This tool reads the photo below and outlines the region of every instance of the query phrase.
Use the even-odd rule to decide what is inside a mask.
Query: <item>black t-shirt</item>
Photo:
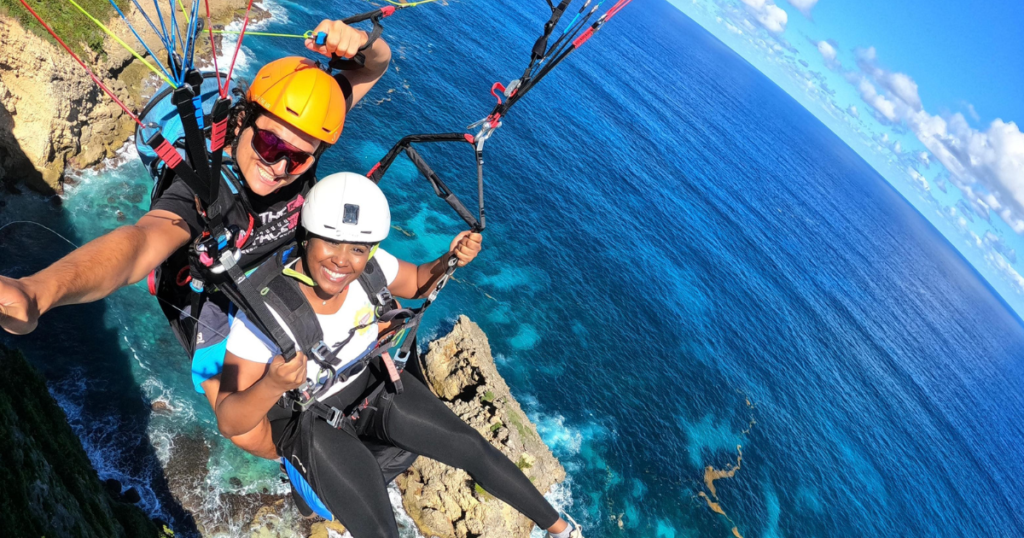
[[[265,197],[257,196],[251,193],[240,174],[234,174],[238,181],[232,183],[243,188],[253,212],[253,229],[242,248],[241,267],[248,269],[293,239],[295,230],[299,223],[300,211],[306,195],[314,182],[313,175],[314,170],[310,170],[291,184]],[[175,177],[172,182],[151,205],[151,210],[166,210],[183,219],[189,227],[193,240],[203,232],[204,224],[196,206],[195,193],[180,177]],[[243,234],[249,229],[249,213],[232,191],[234,187],[222,177],[218,197],[225,213],[225,224],[237,226]]]

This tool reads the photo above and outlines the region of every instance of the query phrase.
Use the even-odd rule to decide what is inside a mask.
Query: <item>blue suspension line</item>
[[[182,54],[185,52],[185,47],[182,41],[182,34],[176,18],[176,11],[174,3],[174,0],[168,0],[171,17],[171,38],[172,46],[175,46],[175,36],[177,39],[177,43],[180,47]],[[179,80],[176,81],[180,84],[183,84],[185,76],[185,60],[182,56],[181,61],[181,70],[179,73]]]
[[[166,26],[157,0],[153,0],[154,6],[156,10],[163,33],[157,32],[161,35],[164,46],[168,53],[168,59],[170,63],[171,71],[175,73],[173,79],[176,84],[180,82],[178,74],[179,70],[177,65],[173,58],[174,54],[174,49],[173,38],[168,39],[167,27]]]
[[[198,29],[198,10],[199,4],[198,0],[193,0],[192,9],[192,16],[190,21],[188,30],[187,49],[183,60],[189,69],[193,69],[194,65],[193,57],[195,52],[195,44],[197,39]]]
[[[169,80],[171,77],[156,55],[152,51],[127,19],[125,15],[117,5],[115,0],[109,0],[111,4],[127,24],[131,31],[142,45],[146,51],[154,60]]]
[[[139,3],[139,0],[132,0],[136,7],[150,26],[153,31],[160,39],[162,44],[166,44],[166,39],[160,31],[155,25],[146,12]]]

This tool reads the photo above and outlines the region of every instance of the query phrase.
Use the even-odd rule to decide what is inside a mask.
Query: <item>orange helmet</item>
[[[335,144],[342,132],[346,111],[345,98],[337,81],[330,75],[321,69],[312,60],[293,56],[276,60],[265,65],[256,75],[246,94],[248,100],[255,103],[301,131],[328,144]]]

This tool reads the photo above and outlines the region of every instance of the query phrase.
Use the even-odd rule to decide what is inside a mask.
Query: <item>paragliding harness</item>
[[[136,145],[141,159],[155,180],[151,198],[155,202],[178,176],[196,193],[195,205],[205,225],[200,237],[173,254],[147,278],[148,290],[160,300],[161,307],[175,335],[190,358],[196,350],[202,308],[212,293],[232,284],[223,280],[227,275],[221,270],[211,270],[224,250],[231,251],[237,263],[249,268],[266,256],[243,256],[241,252],[249,238],[259,238],[264,230],[277,226],[286,218],[297,218],[301,204],[288,205],[287,214],[273,221],[259,224],[233,162],[223,156],[229,112],[243,97],[230,76],[217,71],[202,73],[192,70],[185,77],[187,83],[176,89],[165,83],[139,115],[141,122],[136,131]],[[360,51],[372,46],[382,33],[381,19],[395,13],[395,6],[386,7],[344,19],[348,25],[368,20],[374,23],[367,42]],[[351,70],[363,67],[365,56],[360,52],[351,59],[333,58],[323,70]],[[240,211],[249,220],[231,224],[225,220],[231,210]],[[301,177],[307,189],[315,183],[314,168]],[[321,45],[327,34],[321,33],[313,38]],[[230,196],[221,196],[222,183],[230,190]]]
[[[18,0],[137,125],[136,142],[156,179],[154,193],[157,197],[176,175],[196,194],[196,206],[207,227],[188,249],[181,249],[171,260],[180,267],[172,278],[151,279],[150,289],[159,293],[172,281],[177,288],[174,300],[162,299],[166,313],[177,321],[185,296],[192,307],[188,317],[198,322],[202,293],[215,286],[249,316],[256,326],[276,343],[288,361],[300,350],[320,365],[323,375],[283,397],[280,404],[291,410],[312,412],[335,427],[347,428],[377,396],[386,397],[402,390],[400,374],[415,353],[415,334],[423,314],[456,270],[457,258],[450,256],[446,270],[420,308],[406,309],[395,304],[379,266],[372,259],[360,279],[377,312],[377,320],[393,322],[394,326],[378,339],[378,345],[362,358],[340,369],[335,363],[337,351],[326,347],[317,318],[294,280],[286,274],[288,249],[270,258],[247,274],[240,265],[242,248],[253,232],[253,212],[248,207],[249,225],[246,230],[225,223],[220,191],[222,174],[237,203],[245,204],[243,188],[222,160],[229,113],[232,106],[232,72],[247,26],[253,0],[249,0],[233,58],[226,76],[217,68],[215,47],[213,76],[200,74],[192,64],[196,37],[203,27],[198,0],[194,0],[186,34],[175,41],[175,9],[171,8],[170,35],[158,7],[162,33],[136,1],[136,5],[168,51],[169,70],[157,62],[162,74],[139,54],[128,50],[168,84],[159,101],[169,98],[173,108],[164,122],[144,122],[117,98],[24,0]],[[587,1],[550,47],[547,42],[572,0],[563,0],[556,5],[546,0],[553,13],[532,49],[530,62],[521,76],[506,85],[494,82],[490,93],[499,101],[490,114],[467,129],[479,128],[476,134],[456,133],[410,135],[400,140],[366,175],[378,183],[400,153],[405,153],[433,187],[435,194],[451,206],[474,232],[485,230],[483,187],[483,146],[508,114],[509,109],[566,57],[581,46],[632,0],[620,0],[583,33],[579,32],[601,4],[584,14],[591,0]],[[472,214],[414,147],[415,143],[466,142],[473,147],[477,167],[478,213]],[[346,379],[379,357],[388,372],[388,380],[374,388],[370,398],[346,412],[317,400],[330,386]],[[392,5],[343,20],[349,24],[371,19],[374,28],[369,41],[352,60],[333,58],[329,64],[330,69],[361,68],[361,54],[381,33],[380,19],[424,1]],[[376,454],[378,462],[391,461],[389,476],[412,463],[410,458],[394,463],[405,452],[390,446],[399,456]],[[174,330],[190,354],[194,349],[194,337],[179,326]],[[218,92],[204,91],[204,81],[216,79]],[[308,496],[312,491],[293,475],[293,484]],[[322,46],[325,35],[319,34],[314,40]],[[169,120],[175,113],[179,122],[172,126]],[[109,35],[115,35],[90,15]],[[192,293],[180,290],[188,283]],[[213,47],[213,28],[208,28]],[[154,110],[147,106],[144,117]],[[296,337],[293,342],[285,327]]]

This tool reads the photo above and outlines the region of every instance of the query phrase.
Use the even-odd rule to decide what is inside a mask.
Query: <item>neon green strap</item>
[[[295,260],[295,261],[288,265],[284,267],[282,273],[287,276],[289,276],[311,287],[316,287],[315,281],[310,277],[291,268],[299,260]]]

